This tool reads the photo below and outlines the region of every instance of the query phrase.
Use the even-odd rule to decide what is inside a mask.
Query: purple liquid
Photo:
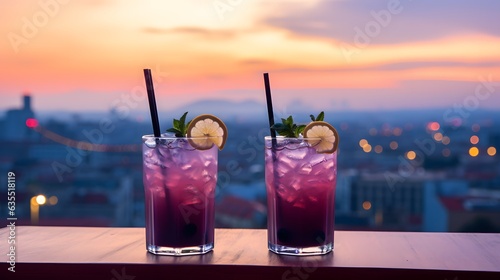
[[[217,174],[217,147],[202,151],[194,149],[185,139],[179,140],[170,139],[152,148],[143,143],[143,177],[145,193],[146,223],[146,240],[147,246],[151,245],[161,247],[172,247],[176,248],[214,244],[214,198]]]
[[[297,139],[285,145],[282,141],[278,141],[278,146],[273,159],[270,140],[266,140],[265,160],[266,164],[266,184],[268,200],[268,239],[271,244],[299,248],[316,247],[334,243],[334,207],[336,180],[336,154],[318,154],[316,150],[301,140]]]

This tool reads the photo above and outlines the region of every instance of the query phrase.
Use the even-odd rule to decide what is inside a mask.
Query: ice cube
[[[192,168],[192,165],[190,164],[185,164],[181,166],[181,168],[184,172],[185,171]]]
[[[328,159],[324,166],[325,169],[329,169],[333,167],[334,167],[334,161],[330,159]]]
[[[312,167],[313,167],[322,163],[326,161],[326,159],[324,155],[322,154],[313,154],[309,159],[309,161]]]
[[[207,183],[211,181],[213,177],[210,174],[207,170],[203,170],[201,174],[201,180],[203,183]]]
[[[154,138],[147,138],[145,142],[144,143],[147,147],[151,148],[155,148],[157,143],[156,144],[156,139]]]
[[[284,174],[285,174],[291,171],[295,168],[295,165],[294,160],[286,157],[281,157],[277,163],[277,167],[276,169],[279,175]]]
[[[293,207],[300,208],[305,208],[306,206],[306,204],[303,198],[299,198],[301,199],[297,199],[293,204]]]
[[[290,177],[292,178],[289,183],[289,188],[292,188],[294,192],[295,191],[299,191],[301,188],[301,181],[296,177]]]
[[[182,204],[185,205],[190,205],[199,204],[203,203],[203,194],[199,192],[199,191],[195,186],[191,185],[188,185],[184,187],[184,193],[183,197],[184,197]]]
[[[286,154],[289,159],[296,160],[302,160],[306,157],[308,150],[305,148],[297,148],[299,149],[289,151],[287,154]]]
[[[312,166],[308,163],[306,164],[305,164],[299,169],[297,173],[301,175],[308,175],[310,174],[312,170]]]
[[[161,145],[156,148],[158,156],[164,160],[170,160],[171,156],[171,149],[167,148],[169,147],[165,145]]]
[[[315,194],[308,194],[308,199],[309,201],[314,203],[318,202],[318,196]]]

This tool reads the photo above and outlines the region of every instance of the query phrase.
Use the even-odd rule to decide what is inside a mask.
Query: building
[[[35,115],[31,107],[31,96],[27,94],[23,96],[23,107],[19,109],[11,109],[7,111],[5,117],[3,121],[3,131],[9,132],[0,134],[0,138],[5,141],[23,141],[34,140],[38,135],[28,126],[34,125],[35,121]]]
[[[425,191],[426,182],[436,180],[437,175],[425,174],[402,177],[398,180],[390,182],[385,174],[361,174],[350,178],[350,186],[348,196],[343,198],[344,202],[343,209],[348,208],[350,213],[360,218],[367,218],[370,222],[370,228],[377,230],[394,230],[417,231],[421,231],[424,215],[424,210],[426,202]]]
[[[500,191],[484,191],[470,190],[465,182],[461,181],[443,181],[441,182],[429,182],[426,186],[425,194],[427,201],[424,217],[423,230],[429,232],[500,232]]]

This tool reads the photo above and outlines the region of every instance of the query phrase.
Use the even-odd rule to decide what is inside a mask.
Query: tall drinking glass
[[[214,249],[214,199],[217,177],[218,148],[214,146],[206,150],[196,150],[190,143],[189,138],[166,137],[155,137],[151,135],[142,136],[143,143],[143,179],[145,194],[146,233],[146,247],[149,252],[162,255],[189,255],[206,253]]]
[[[276,138],[276,148],[272,149],[272,137],[265,137],[265,172],[268,209],[268,247],[272,252],[289,255],[314,255],[325,254],[333,250],[334,240],[334,208],[337,166],[337,153],[329,154],[318,153],[304,138],[286,138],[280,137]]]

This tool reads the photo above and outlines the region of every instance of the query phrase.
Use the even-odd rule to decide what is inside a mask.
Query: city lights
[[[390,144],[390,148],[393,150],[396,150],[398,147],[398,143],[396,141],[392,141]]]
[[[444,157],[448,157],[452,154],[451,153],[450,149],[446,148],[442,150],[442,154]]]
[[[398,127],[397,127],[393,129],[393,135],[396,136],[401,136],[402,132],[402,129]]]
[[[42,205],[44,205],[46,202],[46,197],[43,195],[39,195],[37,196],[36,196],[35,200],[37,204]]]
[[[58,198],[55,196],[51,196],[48,200],[48,204],[51,205],[56,205],[58,202]]]
[[[38,126],[38,121],[36,119],[32,118],[28,118],[25,123],[28,128],[34,128]]]
[[[361,139],[359,142],[359,146],[362,148],[367,145],[368,145],[368,141],[365,139]]]
[[[437,122],[429,122],[427,126],[428,130],[434,131],[438,131],[440,128],[440,124]]]
[[[450,144],[451,140],[448,136],[445,136],[443,137],[441,142],[445,145],[446,145]]]
[[[363,147],[363,151],[367,153],[371,152],[372,148],[372,146],[368,144],[364,146]]]
[[[366,210],[370,210],[372,206],[370,201],[364,201],[362,205],[363,209]]]
[[[408,151],[406,154],[407,159],[412,160],[414,160],[416,157],[416,153],[413,151]]]
[[[475,135],[474,135],[470,137],[470,143],[474,145],[478,144],[479,142],[479,137]]]
[[[476,147],[471,147],[469,150],[469,155],[472,157],[477,157],[479,154],[479,149]]]
[[[52,206],[57,204],[58,203],[58,199],[56,196],[52,196],[47,199],[47,197],[41,194],[36,196],[31,197],[30,202],[30,208],[31,224],[36,226],[39,222],[40,210],[40,206],[47,205],[48,205]]]
[[[383,149],[384,148],[380,145],[376,145],[374,149],[375,153],[382,153]]]
[[[443,136],[442,133],[438,133],[440,132],[436,133],[435,133],[433,137],[435,141],[441,141],[443,140]]]
[[[496,148],[492,146],[487,149],[487,154],[490,156],[495,156],[496,154]]]

